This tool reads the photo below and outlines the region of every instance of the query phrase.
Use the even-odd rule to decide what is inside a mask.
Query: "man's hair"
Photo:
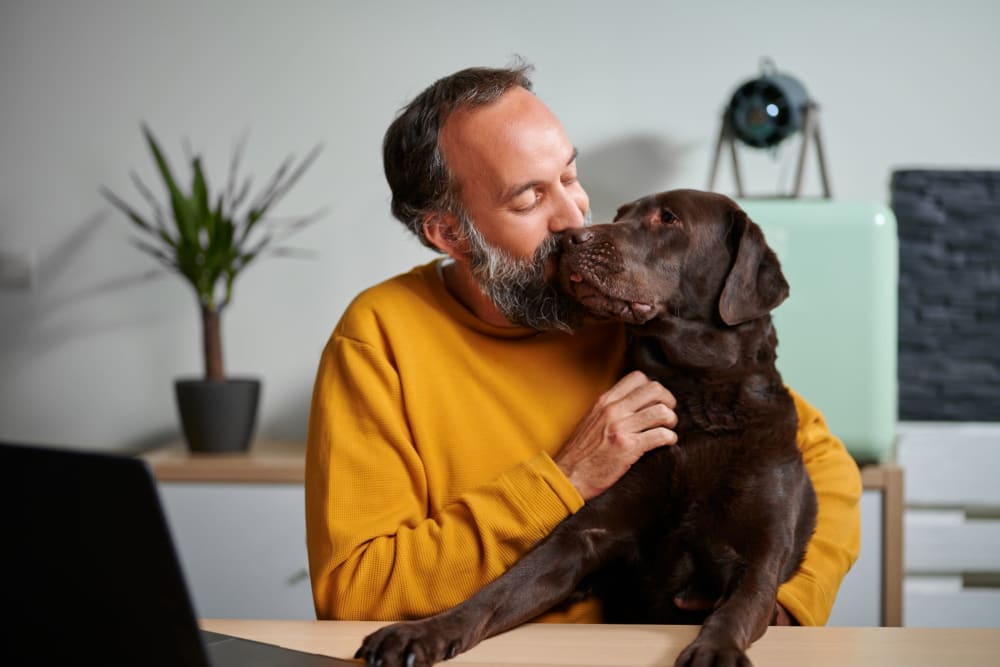
[[[469,109],[493,103],[511,88],[521,87],[531,91],[532,85],[529,76],[532,66],[519,59],[506,68],[469,68],[440,79],[426,89],[401,110],[386,132],[383,142],[383,166],[392,194],[391,210],[394,216],[405,224],[427,247],[435,248],[423,232],[423,218],[428,213],[439,211],[457,213],[464,211],[459,196],[459,184],[453,179],[439,147],[440,131],[451,114],[460,109]]]

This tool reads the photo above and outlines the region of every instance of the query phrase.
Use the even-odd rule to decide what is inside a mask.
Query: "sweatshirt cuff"
[[[504,477],[503,483],[508,487],[511,497],[518,506],[523,516],[532,519],[537,531],[536,540],[547,536],[555,526],[569,515],[579,510],[584,504],[583,498],[554,462],[550,456],[544,453],[540,453],[531,459],[509,471]]]
[[[825,625],[829,617],[829,613],[832,608],[832,602],[825,593],[825,589],[807,572],[800,570],[795,577],[781,586],[778,591],[777,600],[801,626],[818,626]]]

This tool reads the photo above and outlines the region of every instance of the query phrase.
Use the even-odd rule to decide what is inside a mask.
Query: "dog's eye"
[[[677,222],[680,220],[669,210],[665,208],[660,210],[659,221],[664,224],[668,224]]]

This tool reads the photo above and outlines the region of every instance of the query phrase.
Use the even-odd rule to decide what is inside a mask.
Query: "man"
[[[576,152],[558,119],[532,92],[526,66],[509,69],[468,69],[436,82],[405,107],[387,131],[382,152],[395,215],[427,245],[448,256],[364,291],[347,309],[323,352],[314,389],[306,464],[306,518],[311,575],[317,618],[390,620],[423,617],[457,604],[506,570],[563,519],[614,483],[641,455],[655,447],[676,445],[676,399],[667,389],[636,372],[622,378],[625,338],[621,323],[597,323],[579,327],[576,309],[549,284],[557,232],[586,224],[590,202],[577,177]],[[780,590],[775,623],[823,624],[828,616],[840,582],[858,554],[860,479],[857,467],[816,410],[795,395],[800,421],[798,440],[819,501],[818,525],[801,571]],[[599,602],[588,598],[549,612],[542,620],[600,622]]]

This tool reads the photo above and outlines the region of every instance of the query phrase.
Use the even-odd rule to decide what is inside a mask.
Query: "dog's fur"
[[[620,207],[615,223],[567,231],[559,268],[562,287],[593,315],[623,320],[630,326],[630,365],[662,383],[678,397],[678,445],[648,452],[613,486],[564,521],[506,573],[457,607],[427,619],[390,625],[367,637],[357,655],[373,664],[418,667],[450,657],[499,632],[522,623],[585,588],[601,598],[606,619],[610,622],[703,624],[698,637],[678,657],[676,665],[749,665],[745,649],[764,633],[775,612],[777,588],[798,569],[815,525],[816,499],[796,444],[796,410],[775,366],[777,340],[769,313],[787,297],[788,285],[759,227],[730,199],[713,193],[679,190],[649,196]]]

